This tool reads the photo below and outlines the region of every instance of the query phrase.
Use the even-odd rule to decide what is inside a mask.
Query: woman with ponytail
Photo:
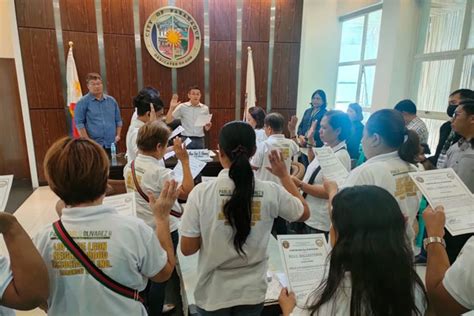
[[[407,221],[407,234],[409,239],[412,243],[416,235],[413,226],[416,226],[416,216],[421,198],[421,194],[407,173],[418,171],[415,166],[420,146],[418,137],[416,133],[406,129],[402,115],[394,110],[384,109],[376,112],[371,115],[364,129],[362,143],[364,153],[368,160],[363,164],[351,172],[343,187],[349,187],[359,185],[375,185],[385,189],[395,197]],[[326,188],[330,197],[337,193],[337,185],[333,183],[326,183]]]
[[[272,151],[269,157],[271,165],[271,172],[280,179],[282,186],[271,182],[265,182],[255,179],[249,160],[256,151],[255,133],[251,125],[238,121],[234,121],[226,124],[220,131],[219,140],[219,158],[223,168],[216,180],[198,184],[189,195],[185,208],[180,231],[181,239],[181,251],[185,256],[194,254],[200,249],[198,265],[198,280],[194,295],[199,315],[260,315],[266,291],[267,247],[274,219],[279,216],[289,221],[305,221],[309,215],[308,206],[291,179],[283,159],[278,151]]]

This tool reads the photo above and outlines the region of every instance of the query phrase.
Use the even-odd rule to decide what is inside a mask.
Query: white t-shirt
[[[226,221],[223,211],[223,205],[230,197],[234,189],[234,182],[228,177],[229,169],[224,169],[219,174],[217,179],[197,185],[189,195],[182,220],[180,231],[181,236],[194,238],[201,237],[201,246],[198,262],[198,280],[194,294],[197,306],[209,311],[240,305],[250,305],[263,303],[267,287],[266,277],[267,265],[267,247],[274,219],[279,216],[289,221],[296,221],[303,215],[303,206],[300,200],[294,197],[278,184],[255,179],[254,199],[252,205],[252,224],[250,233],[243,248],[247,256],[240,257],[233,245],[233,230]]]
[[[181,119],[181,126],[185,129],[181,135],[191,137],[205,137],[204,131],[202,126],[195,126],[195,121],[198,116],[205,115],[209,115],[209,107],[201,103],[197,106],[192,106],[190,102],[187,102],[179,104],[172,114],[175,119]]]
[[[422,195],[415,184],[407,173],[419,171],[415,166],[404,161],[399,156],[397,151],[376,156],[369,159],[363,164],[352,171],[344,184],[344,187],[350,187],[358,185],[374,185],[384,189],[394,196],[398,203],[402,212],[407,219],[407,236],[412,244],[415,237],[413,226],[419,207],[420,202]]]
[[[11,282],[13,278],[13,275],[10,267],[10,263],[8,258],[0,255],[0,299],[3,298],[3,295],[6,289]],[[2,306],[0,306],[0,315],[3,316],[13,316],[15,315],[15,311],[9,308]]]
[[[145,194],[150,190],[157,198],[160,194],[166,181],[174,178],[174,174],[172,170],[166,168],[161,165],[162,159],[159,160],[153,157],[140,154],[139,153],[135,160],[135,171],[138,183],[140,184],[141,189]],[[149,206],[149,204],[139,193],[136,189],[131,170],[131,161],[124,168],[123,172],[127,190],[127,192],[135,192],[137,216],[145,221],[150,227],[155,228],[155,222],[153,213]],[[172,232],[177,230],[179,225],[179,219],[173,216],[170,216],[170,231]],[[181,205],[176,201],[173,210],[181,212]]]
[[[450,295],[461,305],[470,310],[474,310],[474,237],[471,237],[465,244],[456,260],[446,273],[443,280],[443,285]]]
[[[256,144],[257,146],[264,141],[267,140],[267,136],[264,129],[254,129],[256,136]]]
[[[137,143],[137,137],[140,126],[141,127],[145,125],[145,123],[138,119],[136,119],[131,121],[131,123],[127,132],[126,138],[127,156],[127,161],[131,161],[135,159],[138,152]]]
[[[263,181],[270,181],[281,184],[279,178],[275,176],[269,171],[265,168],[271,166],[269,160],[268,156],[270,153],[270,151],[275,149],[280,150],[284,157],[288,172],[290,172],[292,159],[299,154],[299,146],[292,140],[288,139],[282,134],[273,134],[268,137],[268,139],[259,144],[256,151],[255,155],[251,158],[251,165],[259,169],[255,173],[256,178]]]
[[[351,284],[350,273],[346,272],[345,276],[339,289],[337,290],[336,295],[323,305],[321,307],[316,314],[322,316],[350,316],[350,308],[352,287]],[[427,304],[422,291],[418,286],[415,289],[415,304],[421,313],[423,316],[427,308]],[[306,309],[295,307],[294,311],[289,315],[294,316],[310,316],[310,311]],[[310,298],[309,304],[313,303],[312,299]]]
[[[75,241],[104,273],[116,281],[128,287],[142,291],[146,286],[149,278],[154,276],[160,272],[167,263],[167,255],[161,246],[153,230],[140,219],[128,216],[121,215],[113,208],[102,205],[89,207],[67,208],[63,209],[61,219],[65,228]],[[107,288],[90,275],[80,263],[73,256],[56,236],[51,224],[49,224],[36,235],[33,240],[47,266],[50,284],[50,295],[48,301],[48,315],[148,315],[142,303],[120,295]]]
[[[308,204],[310,211],[310,216],[305,223],[309,226],[316,229],[328,232],[330,229],[331,222],[328,207],[328,200],[320,198],[307,194],[305,198]],[[342,141],[332,149],[335,153],[336,158],[339,159],[343,166],[349,171],[351,167],[351,160],[346,148],[346,142]],[[317,155],[308,166],[302,182],[308,183],[313,173],[319,166],[319,163]],[[323,184],[323,172],[320,171],[314,180],[313,184]]]

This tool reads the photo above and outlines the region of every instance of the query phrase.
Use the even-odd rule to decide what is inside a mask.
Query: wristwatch
[[[439,237],[428,237],[423,240],[423,245],[426,251],[428,245],[432,243],[438,243],[442,244],[446,249],[446,244],[443,238]]]

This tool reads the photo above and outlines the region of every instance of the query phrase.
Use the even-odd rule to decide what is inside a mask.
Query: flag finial
[[[249,45],[247,48],[248,51],[252,51],[251,47]]]
[[[71,41],[68,42],[70,48],[73,48],[74,43]]]

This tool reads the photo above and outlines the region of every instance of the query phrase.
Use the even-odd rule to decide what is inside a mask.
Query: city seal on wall
[[[148,18],[144,27],[144,39],[146,47],[151,56],[158,62],[166,67],[175,68],[183,67],[191,63],[198,55],[201,45],[201,33],[198,25],[194,18],[186,11],[176,7],[168,6],[154,11]]]

